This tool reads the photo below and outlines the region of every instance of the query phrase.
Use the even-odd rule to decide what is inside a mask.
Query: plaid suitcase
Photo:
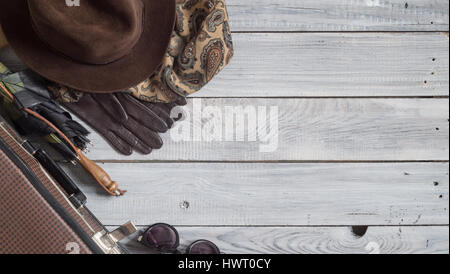
[[[137,230],[131,222],[112,232],[107,230],[85,206],[76,206],[62,187],[24,147],[23,142],[5,123],[0,123],[0,254],[119,254],[128,252],[117,243]]]

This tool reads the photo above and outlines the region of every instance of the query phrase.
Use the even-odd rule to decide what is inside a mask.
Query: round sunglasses
[[[167,224],[162,223],[158,223],[151,226],[146,230],[138,240],[140,242],[147,247],[157,252],[165,254],[179,254],[183,253],[178,250],[180,243],[180,239],[178,231],[172,226]],[[210,241],[206,240],[198,240],[188,246],[185,253],[188,254],[202,254],[204,255],[221,254],[219,248],[215,244]]]

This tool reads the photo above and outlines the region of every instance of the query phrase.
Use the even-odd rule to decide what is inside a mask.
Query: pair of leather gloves
[[[175,121],[182,117],[171,118],[171,113],[172,109],[178,106],[186,105],[186,101],[184,97],[180,97],[173,103],[152,103],[140,101],[127,93],[99,94],[85,93],[77,103],[68,103],[64,104],[69,110],[82,119],[92,127],[100,134],[119,152],[125,155],[130,155],[135,151],[144,154],[150,154],[153,149],[161,149],[163,142],[159,134],[168,131],[173,125]]]

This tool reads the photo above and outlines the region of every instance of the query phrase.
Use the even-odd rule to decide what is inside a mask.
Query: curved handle
[[[89,159],[82,153],[81,149],[77,148],[63,132],[52,123],[45,118],[39,114],[28,108],[24,108],[24,111],[38,119],[42,121],[59,134],[73,149],[76,153],[78,157],[79,162],[110,195],[115,196],[120,196],[124,195],[126,191],[123,191],[118,188],[118,184],[112,180],[106,172],[95,163]],[[0,81],[0,89],[5,92],[8,97],[14,102],[15,100],[14,96]]]
[[[99,166],[94,162],[86,157],[81,151],[82,150],[78,149],[77,154],[79,158],[79,162],[108,193],[113,196],[120,196],[124,195],[126,191],[123,191],[118,188],[117,182],[113,181],[107,173]]]

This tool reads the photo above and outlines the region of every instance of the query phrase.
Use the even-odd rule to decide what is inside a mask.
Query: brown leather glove
[[[176,107],[180,106],[184,106],[188,103],[184,97],[178,96],[178,98],[175,102],[169,103],[154,103],[143,101],[139,101],[151,110],[159,117],[166,122],[168,128],[172,128],[172,127],[174,123],[182,118],[181,116],[177,117],[171,117],[171,111]]]
[[[180,98],[176,103],[168,104],[159,104],[143,102],[139,101],[129,94],[124,93],[106,94],[94,94],[86,93],[79,102],[65,104],[66,107],[96,130],[100,134],[119,152],[125,155],[131,155],[134,150],[144,154],[149,154],[154,149],[162,148],[163,142],[158,133],[164,133],[173,125],[173,121],[170,116],[170,112],[172,108],[178,105],[182,105],[186,103],[185,98]]]

